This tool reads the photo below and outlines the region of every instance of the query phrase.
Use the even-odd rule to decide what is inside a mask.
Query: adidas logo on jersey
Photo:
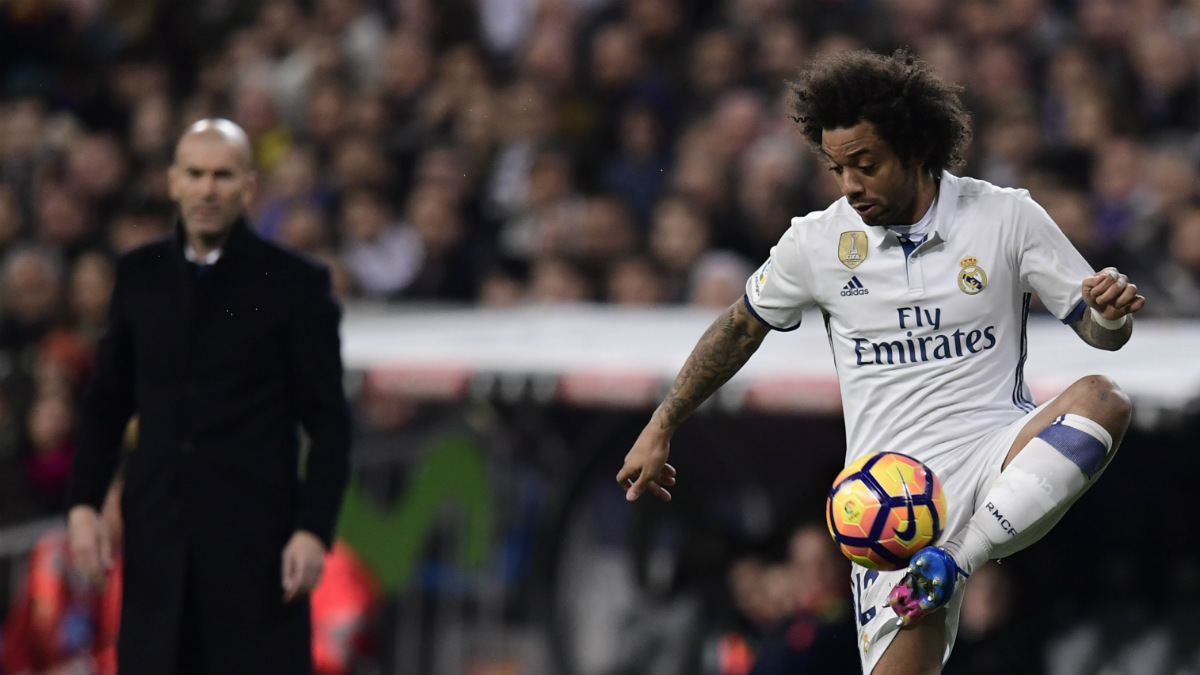
[[[869,290],[863,286],[863,285],[855,275],[843,288],[841,292],[841,296],[852,296],[865,295],[869,294]]]

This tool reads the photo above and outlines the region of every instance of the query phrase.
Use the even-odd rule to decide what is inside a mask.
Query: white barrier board
[[[711,310],[671,307],[634,309],[605,305],[538,306],[507,309],[353,305],[347,308],[342,334],[344,359],[348,370],[365,373],[375,384],[421,397],[451,399],[475,394],[528,395],[539,399],[592,404],[632,406],[654,405],[671,382],[699,337],[717,315]],[[1200,403],[1200,358],[1190,350],[1200,346],[1200,321],[1137,320],[1133,339],[1119,352],[1100,351],[1083,344],[1071,329],[1051,317],[1033,315],[1028,325],[1029,355],[1024,372],[1037,401],[1043,401],[1082,376],[1096,372],[1113,377],[1134,400],[1142,415],[1193,411]],[[716,405],[786,412],[829,413],[840,407],[832,358],[820,316],[812,312],[797,331],[770,335],[748,364],[720,392]]]

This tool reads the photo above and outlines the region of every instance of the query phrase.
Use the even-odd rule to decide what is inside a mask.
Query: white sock
[[[1095,421],[1078,415],[1068,414],[1061,416],[1029,442],[1013,459],[991,486],[983,501],[983,507],[974,514],[965,527],[941,545],[968,575],[988,560],[993,549],[1019,535],[1061,504],[1067,503],[1080,493],[1097,470],[1112,446],[1112,436]]]

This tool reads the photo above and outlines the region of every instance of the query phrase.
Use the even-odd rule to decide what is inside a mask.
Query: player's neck
[[[928,233],[932,228],[934,220],[936,216],[937,200],[936,197],[920,218],[914,223],[910,225],[890,225],[886,228],[898,235],[902,241],[907,240],[919,243],[925,239]]]
[[[907,221],[900,225],[912,225],[918,223],[929,211],[937,197],[940,183],[933,175],[925,171],[919,171],[917,177],[917,195],[914,201],[912,212],[908,214]]]

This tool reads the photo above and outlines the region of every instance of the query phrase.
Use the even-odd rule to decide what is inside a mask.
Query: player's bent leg
[[[982,500],[982,505],[963,528],[942,545],[967,575],[990,558],[1020,550],[1038,540],[1088,488],[1110,460],[1129,422],[1131,407],[1129,400],[1111,380],[1102,376],[1088,376],[1076,382],[1029,421],[1018,435],[1009,451],[1000,474]]]
[[[872,670],[872,675],[935,675],[941,672],[945,655],[947,642],[947,627],[945,622],[931,620],[908,626],[898,631]]]

